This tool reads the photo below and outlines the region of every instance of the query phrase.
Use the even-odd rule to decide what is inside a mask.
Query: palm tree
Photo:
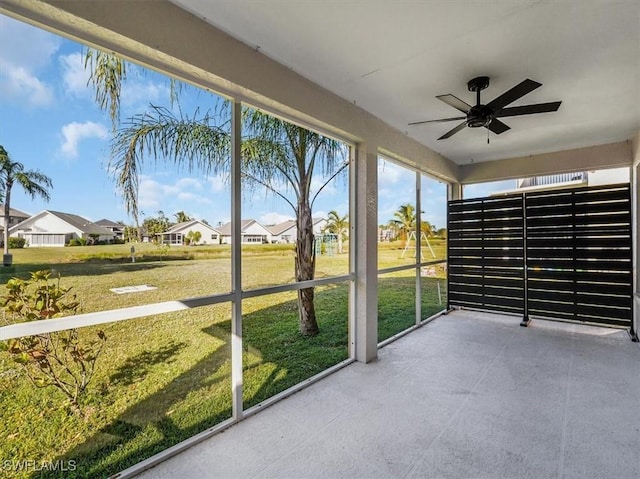
[[[169,219],[162,210],[157,211],[157,216],[149,217],[145,218],[143,222],[143,227],[147,233],[152,239],[154,243],[162,242],[162,234],[168,230],[171,226]]]
[[[52,182],[50,178],[37,170],[30,170],[26,171],[22,163],[12,161],[4,147],[0,144],[0,192],[4,197],[4,233],[3,237],[4,245],[5,265],[11,265],[11,259],[9,253],[9,229],[10,211],[11,191],[14,184],[20,185],[25,192],[34,200],[37,195],[49,202],[50,196],[48,189],[52,187]]]
[[[197,231],[190,230],[185,237],[185,244],[190,245],[197,245],[200,240],[202,236],[202,232],[195,230]]]
[[[401,205],[395,213],[394,211],[394,217],[393,222],[399,228],[401,239],[405,241],[405,245],[411,231],[415,230],[416,215],[414,206],[408,203],[407,204]]]
[[[422,220],[421,232],[425,234],[428,238],[434,236],[435,227],[428,221],[426,220]]]
[[[337,235],[337,243],[338,253],[341,254],[343,253],[343,242],[346,238],[348,233],[349,223],[348,219],[348,215],[340,216],[334,209],[328,213],[327,222],[324,230]]]
[[[176,213],[175,212],[174,216],[176,219],[176,223],[180,223],[187,222],[192,220],[192,218],[183,211],[180,211]]]
[[[244,108],[242,114],[241,175],[247,187],[263,187],[286,201],[292,208],[296,218],[297,228],[295,275],[297,281],[313,280],[315,275],[315,261],[312,208],[315,199],[325,186],[348,166],[346,150],[335,140],[249,108]],[[113,141],[111,166],[129,213],[138,218],[138,178],[145,161],[162,158],[190,171],[197,170],[205,174],[229,173],[231,166],[231,146],[229,104],[225,103],[219,117],[209,112],[202,115],[197,111],[191,116],[154,106],[149,112],[133,116],[118,131]],[[299,321],[300,330],[303,335],[312,336],[319,333],[314,304],[314,287],[298,289]],[[110,90],[112,84],[119,87],[119,82],[100,80],[113,78],[111,74],[91,75],[96,89]],[[319,171],[326,180],[313,195],[311,188],[313,175]],[[101,62],[98,67],[109,69],[116,74],[123,69],[114,67],[114,62]],[[111,94],[103,96],[109,100],[100,106],[106,109],[114,105]]]

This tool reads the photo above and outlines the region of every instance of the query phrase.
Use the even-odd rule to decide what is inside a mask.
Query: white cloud
[[[210,185],[212,191],[217,192],[226,191],[228,187],[228,177],[221,175],[215,176],[210,176],[206,178],[207,181]]]
[[[2,72],[0,75],[0,90],[9,97],[23,102],[27,105],[34,107],[49,106],[53,101],[53,91],[52,87],[43,82],[23,68],[8,64],[0,64]]]
[[[90,75],[88,71],[84,66],[84,59],[81,53],[71,53],[73,54],[59,56],[59,60],[62,70],[63,83],[67,93],[77,96],[90,96],[90,91],[87,85]]]
[[[212,205],[213,203],[211,199],[195,193],[190,192],[186,192],[182,191],[184,192],[179,192],[176,196],[177,199],[183,201],[200,204]]]
[[[295,219],[291,216],[285,215],[275,212],[271,212],[265,214],[260,217],[258,221],[263,224],[268,225],[278,224],[286,221]]]
[[[169,88],[165,85],[159,83],[155,83],[149,80],[141,81],[131,76],[128,71],[127,81],[123,82],[121,96],[122,105],[129,108],[139,107],[141,105],[147,105],[151,103],[155,104],[161,101],[164,102],[169,100],[170,96]]]
[[[5,16],[0,16],[0,44],[6,46],[0,49],[0,62],[20,66],[30,71],[39,70],[49,65],[53,56],[63,43],[61,38],[44,30]]]
[[[378,167],[378,185],[379,189],[378,194],[380,201],[389,200],[396,202],[401,201],[395,206],[396,210],[400,203],[407,203],[405,202],[415,203],[415,172],[410,170],[386,161],[380,161]],[[408,198],[404,201],[402,198]]]
[[[64,155],[70,158],[76,158],[78,155],[78,146],[79,142],[85,139],[93,138],[106,139],[108,135],[108,131],[103,125],[90,121],[83,123],[73,122],[62,127],[62,134],[64,141],[61,147],[61,150]]]
[[[173,209],[177,211],[186,210],[185,204],[192,204],[213,205],[213,199],[197,191],[202,190],[202,184],[197,178],[185,177],[175,179],[174,183],[162,183],[149,176],[141,175],[139,186],[139,209],[156,211],[160,209],[166,212]],[[156,176],[166,177],[166,175],[158,174]]]
[[[326,219],[328,216],[328,212],[323,210],[317,210],[319,211],[314,211],[312,215],[313,218],[321,218]]]
[[[189,189],[202,190],[202,183],[198,179],[186,177],[180,179],[176,182],[176,186],[180,189]]]
[[[164,199],[164,187],[156,181],[146,176],[141,176],[139,184],[138,199],[139,208],[142,210],[147,209],[151,209],[155,210],[159,208],[162,200]]]
[[[34,107],[47,106],[53,102],[53,90],[51,86],[39,78],[41,71],[50,65],[53,56],[61,46],[61,39],[43,30],[31,26],[8,17],[0,16],[0,45],[10,45],[10,47],[0,48],[0,91],[2,96],[19,102],[27,106]]]

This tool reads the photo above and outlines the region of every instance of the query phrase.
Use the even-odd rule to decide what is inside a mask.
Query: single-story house
[[[14,208],[10,208],[8,227],[10,228],[29,218],[30,215]],[[5,224],[4,215],[4,205],[0,204],[0,231],[4,229]]]
[[[13,208],[10,208],[9,218],[8,222],[9,228],[14,226],[27,219],[29,215]],[[4,225],[5,221],[4,216],[4,205],[0,205],[0,246],[4,245],[4,239],[3,235],[4,231]]]
[[[272,234],[272,243],[295,243],[297,235],[297,228],[295,220],[287,220],[287,221],[268,227]],[[327,220],[323,218],[313,218],[313,232],[315,236],[322,234],[323,230],[326,226]]]
[[[188,240],[191,245],[216,244],[220,244],[220,232],[215,228],[199,220],[190,220],[190,221],[178,223],[162,234],[162,243],[170,245],[181,245],[185,244],[189,234],[199,232],[201,237],[196,241],[192,239]]]
[[[114,237],[120,240],[124,240],[124,224],[117,223],[107,219],[102,219],[95,222],[95,224],[104,227],[108,229],[112,232]]]
[[[269,229],[253,219],[241,220],[241,243],[246,244],[253,244],[272,243],[272,234]],[[218,228],[221,239],[221,244],[231,244],[231,223],[229,222]]]
[[[77,215],[49,210],[43,210],[9,229],[10,236],[17,236],[25,239],[29,247],[63,247],[73,239],[83,238],[90,242],[111,241],[114,237],[113,232],[106,228]]]

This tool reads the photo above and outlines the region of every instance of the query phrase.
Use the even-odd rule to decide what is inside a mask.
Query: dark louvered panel
[[[608,325],[630,327],[632,318],[632,278],[630,192],[629,185],[604,186],[527,194],[525,199],[526,209],[526,245],[528,311],[530,315]]]
[[[449,277],[450,305],[516,313],[554,319],[577,321],[613,326],[630,327],[632,318],[632,255],[630,186],[626,185],[570,189],[450,202],[448,219],[449,235]]]
[[[448,217],[448,246],[450,305],[514,313],[524,313],[524,229],[522,195],[511,196],[455,201],[449,202]]]

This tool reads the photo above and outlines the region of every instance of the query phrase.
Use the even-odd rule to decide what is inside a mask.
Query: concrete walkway
[[[528,328],[519,327],[519,318],[464,311],[458,311],[440,318],[380,350],[377,363],[352,365],[143,473],[140,478],[436,478],[517,478],[640,479],[640,347],[621,331],[536,321]]]

